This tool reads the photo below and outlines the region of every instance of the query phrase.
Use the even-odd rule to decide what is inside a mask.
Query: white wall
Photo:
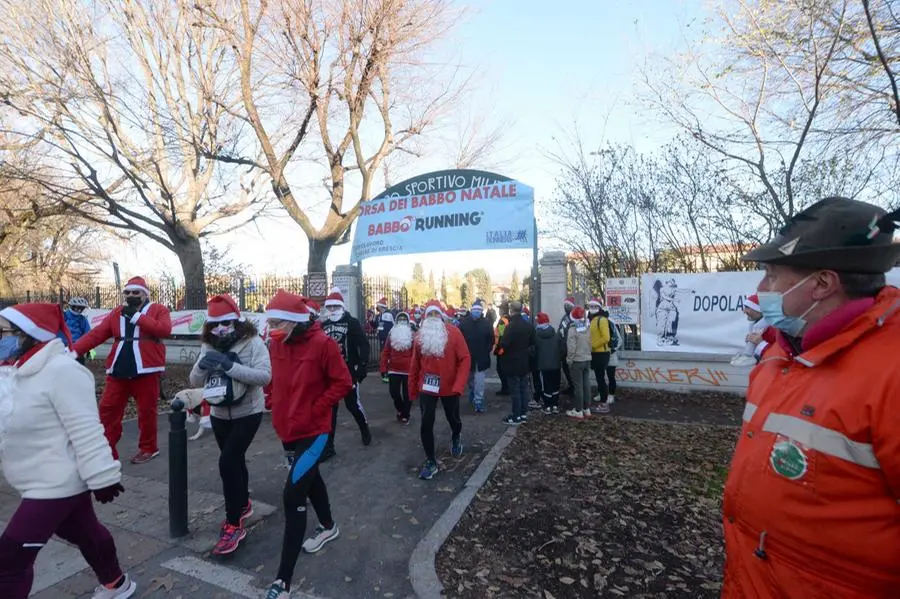
[[[735,367],[730,364],[730,356],[711,354],[685,354],[662,352],[647,352],[625,351],[620,354],[616,375],[617,384],[623,387],[640,387],[682,392],[710,391],[734,393],[743,395],[746,390],[751,369]]]

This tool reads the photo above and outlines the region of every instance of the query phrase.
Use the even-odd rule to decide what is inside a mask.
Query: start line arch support
[[[374,198],[360,204],[360,215],[356,221],[350,261],[356,265],[357,276],[362,277],[362,261],[374,257],[452,251],[504,249],[530,249],[532,253],[531,293],[530,306],[535,314],[540,308],[540,287],[537,245],[537,226],[534,209],[534,190],[529,186],[502,174],[470,169],[452,169],[426,173],[390,186]],[[363,304],[360,292],[359,303]]]

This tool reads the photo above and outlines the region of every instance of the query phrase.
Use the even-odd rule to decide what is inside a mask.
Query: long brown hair
[[[254,336],[258,336],[259,334],[257,327],[252,321],[246,320],[233,320],[228,322],[233,322],[235,325],[235,342]],[[211,332],[213,328],[224,323],[222,322],[206,322],[201,333],[201,341],[210,345],[217,339]]]

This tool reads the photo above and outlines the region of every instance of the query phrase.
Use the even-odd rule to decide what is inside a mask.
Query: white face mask
[[[339,321],[344,315],[344,310],[341,308],[333,310],[329,310],[328,317],[330,321],[335,322]]]

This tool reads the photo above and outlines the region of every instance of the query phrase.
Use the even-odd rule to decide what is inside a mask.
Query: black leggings
[[[411,405],[408,393],[408,375],[401,374],[389,373],[389,391],[392,398],[396,411],[400,414],[402,418],[409,419],[410,415],[410,409]]]
[[[442,402],[445,415],[451,429],[453,439],[458,439],[461,433],[462,425],[460,414],[460,396],[444,396],[440,397],[431,395],[420,394],[419,400],[423,414],[420,431],[422,445],[428,460],[435,461],[435,443],[433,430],[435,418],[435,414],[438,401]]]
[[[361,432],[365,430],[368,426],[366,416],[362,406],[359,391],[359,384],[355,384],[351,390],[344,398],[344,404],[355,420]],[[327,445],[330,451],[334,451],[334,445],[337,427],[337,420],[339,404],[335,404],[333,408],[332,421],[332,432],[328,439]]]
[[[328,529],[333,528],[334,524],[326,486],[319,470],[320,459],[330,436],[326,433],[318,436],[282,444],[286,452],[293,452],[294,456],[283,492],[283,500],[285,515],[285,524],[281,558],[277,578],[284,581],[289,591],[297,559],[299,556],[306,531],[307,517],[307,499],[313,505],[319,524]]]
[[[212,429],[220,451],[219,468],[226,508],[226,521],[233,526],[239,526],[241,513],[249,500],[249,478],[245,456],[259,428],[263,415],[259,413],[231,420],[210,417]]]
[[[607,378],[608,382],[608,390],[610,395],[614,395],[616,391],[616,372],[617,366],[607,366],[606,371]]]
[[[597,382],[599,395],[602,403],[607,403],[609,391],[606,382],[606,368],[607,370],[610,355],[609,352],[595,352],[591,354],[591,366]]]

